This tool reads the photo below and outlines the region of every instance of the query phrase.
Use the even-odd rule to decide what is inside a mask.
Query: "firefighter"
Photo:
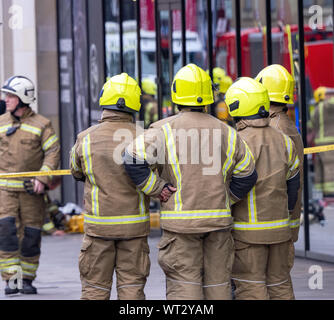
[[[322,146],[332,144],[334,144],[334,129],[333,125],[334,117],[334,89],[330,88],[321,88],[316,91],[318,100],[318,104],[315,110],[312,118],[310,127],[311,131],[310,138],[314,143],[315,146]],[[315,158],[315,188],[322,191],[324,198],[330,198],[334,197],[334,160],[332,152],[325,152],[321,153],[318,153]]]
[[[228,109],[225,103],[224,98],[225,94],[227,90],[232,84],[233,83],[232,79],[228,76],[226,74],[225,70],[221,68],[217,67],[213,69],[213,82],[216,86],[217,90],[214,91],[214,96],[215,102],[213,106],[215,109],[215,111],[217,118],[224,122],[226,124],[233,126],[233,120],[229,114]]]
[[[314,92],[314,99],[316,103],[317,104],[318,104],[323,101],[325,100],[326,94],[326,90],[327,88],[322,86],[320,87],[318,87]]]
[[[26,185],[23,179],[0,179],[0,195],[1,199],[0,212],[0,265],[2,277],[6,282],[5,294],[12,294],[20,292],[26,294],[36,294],[38,290],[32,285],[39,264],[41,235],[41,229],[44,222],[45,206],[43,196],[49,177],[38,177],[32,180],[32,188],[28,187],[25,193],[25,186],[31,185],[29,180]],[[57,169],[60,161],[60,145],[50,120],[36,113],[31,109],[30,104],[34,102],[34,85],[28,78],[21,76],[13,76],[6,81],[1,90],[5,94],[6,108],[8,112],[0,117],[0,173],[38,171],[47,171]],[[14,281],[22,275],[23,281],[23,288],[18,288]],[[8,282],[13,279],[13,283]]]
[[[141,102],[142,108],[144,108],[145,113],[144,118],[144,122],[145,128],[148,128],[151,124],[152,123],[158,120],[158,107],[157,102],[155,98],[157,94],[157,85],[151,79],[147,78],[145,78],[142,82],[142,90],[144,94],[141,97]]]
[[[255,183],[257,176],[252,158],[245,143],[241,140],[235,130],[205,112],[205,107],[214,103],[211,79],[205,71],[192,63],[178,70],[173,81],[171,93],[173,103],[178,106],[180,112],[176,115],[154,123],[147,131],[126,148],[124,158],[126,171],[139,189],[149,196],[158,196],[162,203],[160,217],[163,234],[158,246],[159,250],[158,261],[166,276],[166,294],[168,300],[191,299],[231,299],[230,275],[233,262],[233,240],[231,235],[232,221],[230,210],[231,201],[237,202],[247,194]],[[187,145],[188,137],[192,138],[191,145]],[[157,173],[151,169],[157,168]],[[189,157],[184,157],[187,152]],[[207,159],[212,156],[211,161]]]
[[[258,181],[246,198],[233,206],[232,213],[234,220],[233,234],[235,242],[235,259],[232,278],[236,287],[235,296],[239,300],[250,299],[294,299],[289,282],[289,247],[291,242],[290,215],[296,204],[300,184],[299,161],[293,141],[287,136],[270,126],[269,110],[270,104],[268,92],[264,86],[252,78],[241,78],[229,88],[226,94],[226,102],[229,108],[229,112],[236,122],[238,132],[248,145],[254,157],[258,174]]]
[[[149,198],[135,186],[127,175],[122,165],[122,153],[125,147],[121,142],[125,134],[125,140],[131,142],[136,135],[136,127],[134,123],[134,114],[140,110],[140,99],[141,91],[136,81],[126,74],[122,73],[111,78],[105,83],[101,92],[99,103],[103,110],[101,123],[80,133],[72,150],[70,163],[72,174],[76,180],[85,181],[84,190],[84,200],[86,213],[84,217],[84,237],[79,258],[79,268],[82,286],[82,294],[81,299],[100,300],[109,300],[110,296],[114,270],[116,274],[118,299],[123,300],[145,300],[144,288],[150,269],[149,248],[147,240],[150,225],[149,220]]]
[[[313,99],[310,99],[309,112],[309,118],[307,124],[308,133],[307,137],[307,141],[309,146],[313,146],[314,140],[314,136],[312,128],[312,120],[314,116],[314,113],[319,104],[325,99],[326,93],[327,88],[322,86],[315,89],[313,95]]]
[[[300,185],[303,186],[303,173],[304,151],[304,147],[302,139],[293,121],[289,117],[287,113],[289,104],[294,105],[294,92],[295,82],[291,74],[283,66],[275,64],[265,68],[260,72],[256,78],[256,80],[261,82],[268,91],[270,102],[270,126],[280,131],[291,138],[295,145],[300,162]],[[303,188],[300,186],[297,202],[290,218],[291,218],[290,224],[292,235],[292,241],[290,245],[290,268],[292,269],[294,262],[295,251],[294,244],[298,239],[302,206],[302,198]],[[291,279],[288,280],[291,287],[291,296],[293,293],[293,287]]]

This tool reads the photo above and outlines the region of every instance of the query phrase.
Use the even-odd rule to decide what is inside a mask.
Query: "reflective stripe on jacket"
[[[54,170],[58,169],[60,158],[60,146],[59,141],[51,124],[50,120],[32,111],[29,107],[19,121],[8,112],[0,117],[0,173]],[[12,191],[24,191],[22,183],[23,178],[15,178],[17,179],[0,180],[0,188]],[[37,179],[46,184],[50,181],[50,177],[38,177]],[[16,131],[12,129],[13,133],[8,136],[6,134],[10,128],[16,128]]]
[[[151,196],[158,196],[166,183],[171,183],[177,190],[171,197],[167,203],[162,203],[161,212],[161,228],[175,232],[188,233],[207,232],[227,227],[232,224],[230,203],[240,200],[230,192],[231,179],[236,178],[241,182],[247,180],[241,186],[249,191],[257,179],[246,180],[255,173],[253,158],[245,142],[241,140],[236,131],[210,115],[198,112],[190,112],[190,109],[184,109],[177,115],[155,123],[141,136],[126,148],[126,159],[136,159],[136,164],[127,166],[129,174],[143,192]]]
[[[296,149],[292,140],[287,136],[269,126],[269,119],[259,119],[257,120],[242,120],[237,125],[238,131],[240,135],[246,142],[251,150],[255,160],[258,177],[257,183],[245,199],[233,206],[234,227],[233,233],[235,238],[246,243],[277,243],[287,241],[291,238],[290,222],[295,225],[296,221],[290,221],[288,206],[287,181],[294,178],[299,172],[299,160]]]
[[[104,110],[101,123],[90,128],[80,133],[76,142],[71,151],[70,160],[70,165],[73,176],[79,180],[85,181],[84,192],[84,200],[86,212],[84,216],[85,232],[91,236],[118,238],[131,238],[149,235],[149,199],[136,186],[127,175],[122,165],[122,154],[125,148],[136,136],[136,127],[133,123],[132,115],[116,111]]]

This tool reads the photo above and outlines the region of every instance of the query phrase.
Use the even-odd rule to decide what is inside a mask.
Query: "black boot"
[[[33,286],[32,285],[32,280],[27,279],[23,279],[22,289],[19,290],[20,293],[25,294],[37,294],[37,289]]]
[[[9,286],[9,282],[7,279],[6,284],[5,291],[5,295],[10,295],[19,293],[19,289],[17,287],[17,280],[14,280],[14,284],[15,288],[13,289]]]

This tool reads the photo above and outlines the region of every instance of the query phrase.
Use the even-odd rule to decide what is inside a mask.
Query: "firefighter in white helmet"
[[[162,202],[160,217],[163,234],[159,244],[159,263],[166,276],[167,299],[231,299],[231,289],[230,280],[234,248],[231,232],[232,222],[230,203],[238,201],[248,193],[255,183],[257,177],[252,157],[246,145],[240,138],[235,130],[205,112],[205,107],[214,103],[211,79],[205,71],[193,64],[189,64],[178,71],[174,78],[171,90],[172,100],[179,108],[179,114],[154,123],[147,131],[126,148],[124,157],[126,170],[139,189],[149,196],[159,196]]]
[[[2,277],[7,283],[5,290],[5,294],[23,293],[28,294],[36,294],[38,290],[32,285],[39,264],[41,235],[41,231],[44,221],[45,207],[43,195],[50,178],[46,176],[26,181],[22,178],[12,179],[0,179],[0,265]],[[47,171],[57,169],[60,161],[60,145],[50,120],[34,112],[29,105],[35,101],[35,90],[32,81],[22,76],[15,76],[8,79],[2,87],[0,92],[5,93],[6,113],[0,117],[0,173],[38,171]],[[23,277],[23,287],[19,289],[16,283],[9,283],[9,280],[19,276],[21,273]],[[19,268],[23,272],[18,272]]]

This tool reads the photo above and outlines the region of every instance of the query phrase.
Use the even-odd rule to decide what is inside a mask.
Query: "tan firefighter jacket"
[[[60,158],[60,144],[50,121],[44,117],[36,113],[29,107],[19,121],[8,112],[0,117],[0,173],[28,172],[31,171],[46,171],[58,169]],[[4,190],[15,191],[24,191],[23,180],[28,180],[32,178],[0,179],[0,188]],[[46,184],[50,181],[49,177],[37,177],[38,180]],[[9,130],[13,130],[14,133],[8,136],[6,134]],[[11,129],[15,127],[16,131]]]
[[[298,239],[299,230],[300,226],[300,219],[302,207],[303,179],[304,148],[304,145],[301,136],[292,120],[288,116],[284,108],[276,106],[270,106],[270,126],[280,131],[291,138],[295,145],[300,162],[300,184],[301,186],[298,193],[298,199],[294,210],[291,215],[290,227],[291,227],[293,241],[296,242]]]
[[[292,182],[298,183],[298,186],[292,191],[296,200],[299,186],[299,160],[296,149],[293,142],[290,138],[279,131],[269,126],[269,118],[265,119],[249,120],[242,120],[237,123],[238,132],[248,145],[253,154],[255,161],[258,174],[258,179],[256,184],[247,197],[233,206],[234,227],[233,234],[236,239],[246,243],[261,244],[268,244],[284,242],[291,239],[290,220],[288,206],[288,188],[287,183]]]
[[[334,144],[334,127],[333,123],[334,117],[334,96],[323,101],[319,102],[315,109],[313,117],[311,120],[311,128],[315,135],[315,146],[321,146]],[[328,152],[324,153],[320,153],[316,155],[317,159],[316,167],[316,171],[317,175],[315,179],[315,188],[322,190],[325,195],[334,193],[334,183],[333,179],[334,173],[334,163],[333,152]]]
[[[184,109],[178,115],[156,122],[143,134],[127,147],[125,154],[125,166],[129,175],[139,188],[146,194],[150,196],[158,196],[165,185],[170,182],[177,190],[171,197],[167,203],[162,203],[161,212],[161,228],[178,233],[199,233],[212,231],[230,227],[232,222],[230,203],[239,199],[249,191],[256,182],[256,173],[251,153],[246,145],[240,138],[235,130],[208,114],[199,112],[191,112],[191,109]]]
[[[316,108],[312,120],[311,118],[312,129],[316,132],[315,139],[315,144],[318,146],[329,144],[334,144],[334,128],[333,124],[334,114],[334,97],[326,100],[319,103]]]
[[[77,179],[85,181],[84,190],[84,198],[85,212],[84,219],[85,231],[88,235],[93,236],[125,239],[149,235],[149,200],[141,190],[137,189],[135,185],[127,175],[122,164],[122,154],[125,148],[136,136],[136,127],[133,121],[132,115],[126,113],[108,110],[103,110],[102,121],[97,125],[93,126],[79,134],[76,143],[72,149],[70,159],[70,165],[73,176]]]

